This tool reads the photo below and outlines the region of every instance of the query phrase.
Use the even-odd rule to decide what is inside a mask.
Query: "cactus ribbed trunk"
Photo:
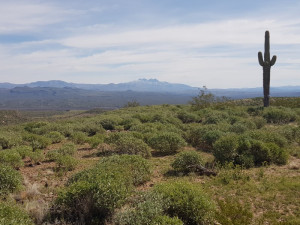
[[[277,58],[275,54],[272,58],[272,60],[270,60],[270,43],[269,38],[270,40],[269,31],[266,31],[265,34],[265,44],[264,61],[261,52],[258,53],[258,59],[259,63],[263,68],[263,86],[264,100],[263,98],[264,107],[268,107],[269,106],[270,92],[270,75],[271,65],[272,67],[275,63]]]

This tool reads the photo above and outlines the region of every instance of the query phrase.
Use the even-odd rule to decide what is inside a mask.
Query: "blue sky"
[[[277,55],[277,61],[271,70],[271,86],[300,85],[300,2],[296,0],[275,1],[265,0],[240,1],[232,0],[223,1],[219,0],[125,0],[54,0],[48,1],[38,0],[8,1],[0,0],[0,82],[24,83],[40,80],[60,80],[79,83],[120,83],[145,78],[155,78],[162,81],[187,84],[198,87],[205,85],[209,88],[225,88],[258,87],[262,85],[262,68],[258,65],[257,52],[264,50],[264,32],[269,29],[271,38],[271,55]]]

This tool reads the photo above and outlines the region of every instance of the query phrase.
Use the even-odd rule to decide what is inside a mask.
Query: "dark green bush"
[[[97,148],[99,145],[100,144],[104,142],[104,136],[99,134],[97,134],[93,136],[88,138],[87,141],[91,147],[92,148]]]
[[[14,149],[6,149],[8,150],[4,150],[0,151],[0,163],[11,166],[12,167],[17,169],[18,168],[22,167],[24,164],[22,160],[22,158],[18,151]]]
[[[0,201],[0,224],[3,225],[34,225],[33,221],[32,220],[26,212],[20,208],[15,204],[11,203],[8,203]]]
[[[186,145],[186,144],[185,140],[178,134],[177,133],[169,132],[163,132],[155,134],[148,140],[148,144],[154,149],[158,152],[162,154],[170,154],[177,153],[175,152]]]
[[[48,125],[48,123],[46,122],[40,121],[36,121],[38,122],[30,122],[26,124],[25,123],[24,130],[26,130],[28,132],[36,134],[41,134],[41,132],[39,132],[40,128],[41,128]]]
[[[22,145],[20,146],[15,147],[11,150],[14,150],[18,152],[22,158],[23,159],[27,156],[29,156],[32,151],[33,151],[31,147],[30,146]]]
[[[273,123],[282,124],[292,122],[296,120],[297,116],[297,115],[295,112],[288,108],[278,108],[270,107],[265,110],[264,111],[263,116],[267,121],[269,123]]]
[[[253,216],[253,214],[249,205],[244,205],[239,202],[239,199],[226,197],[224,200],[218,200],[219,211],[217,211],[216,216],[216,220],[221,224],[227,225],[242,224],[252,224]]]
[[[70,171],[74,170],[77,164],[78,164],[78,160],[73,157],[74,156],[68,155],[60,155],[55,159],[56,165],[56,170],[59,171]]]
[[[217,124],[221,122],[225,122],[229,117],[227,113],[225,112],[214,110],[210,110],[212,111],[208,111],[204,114],[206,114],[204,120],[204,124]]]
[[[199,186],[191,183],[185,182],[174,182],[174,181],[156,185],[154,189],[157,193],[161,194],[166,201],[169,202],[169,206],[166,212],[169,216],[176,216],[182,220],[186,224],[196,225],[205,224],[211,224],[213,220],[214,215],[215,207],[212,201],[202,190]]]
[[[1,132],[0,135],[0,149],[7,149],[11,148],[20,144],[22,140],[19,133],[11,132]]]
[[[136,138],[128,136],[129,137],[122,137],[116,142],[116,146],[115,150],[116,150],[118,154],[119,154],[140,155],[146,158],[149,158],[151,155],[150,149],[149,147],[143,140]]]
[[[203,163],[203,161],[201,157],[197,152],[193,151],[186,151],[179,153],[179,154],[175,159],[171,165],[173,169],[177,172],[188,173],[193,171],[193,169],[191,168],[189,168],[189,166],[198,165],[202,165]]]
[[[38,135],[34,134],[28,134],[24,136],[23,135],[23,140],[29,142],[33,150],[34,151],[38,149],[43,149],[47,147],[47,146],[51,144],[51,140],[50,139],[43,136]]]
[[[72,156],[76,153],[77,149],[76,145],[72,143],[67,143],[63,145],[56,151],[61,155],[68,155]]]
[[[244,133],[244,136],[249,137],[253,139],[262,141],[268,143],[274,143],[278,145],[280,147],[286,147],[288,144],[288,142],[286,138],[278,133],[272,130],[261,129],[259,130],[255,130],[249,131]]]
[[[262,117],[253,117],[252,120],[254,124],[255,124],[257,129],[259,129],[263,128],[266,124],[267,123],[266,119],[265,119]]]
[[[52,131],[50,132],[45,136],[50,139],[52,143],[60,143],[64,138],[64,137],[60,132],[56,131]]]
[[[21,188],[22,182],[22,177],[20,173],[12,168],[12,167],[6,165],[0,164],[0,195],[6,194],[12,192],[17,191]]]
[[[171,217],[164,215],[163,216],[159,216],[155,218],[153,222],[152,221],[151,225],[184,225],[184,223],[177,217]]]
[[[71,140],[73,141],[77,144],[85,144],[83,143],[87,142],[87,138],[86,134],[80,131],[76,131],[78,132],[73,132],[75,133],[71,134]]]
[[[114,156],[106,157],[100,160],[96,167],[104,170],[108,167],[114,167],[124,171],[125,173],[129,173],[131,178],[134,185],[138,185],[143,183],[149,180],[150,179],[151,171],[150,165],[148,161],[142,157],[138,155],[116,155]],[[125,171],[127,170],[128,172]]]
[[[115,216],[114,220],[115,224],[120,225],[145,225],[152,224],[157,217],[162,216],[164,211],[165,210],[166,210],[168,206],[163,199],[161,195],[156,194],[158,193],[151,192],[147,192],[149,193],[142,193],[139,197],[138,195],[131,204],[130,207],[125,210],[118,213]]]
[[[178,118],[184,123],[188,123],[199,122],[200,120],[199,116],[195,114],[187,112],[188,111],[180,111],[177,115]]]
[[[134,183],[136,185],[149,179],[150,172],[148,163],[140,156],[133,156],[125,155],[119,156],[114,156],[103,158],[94,168],[80,172],[71,178],[66,188],[60,192],[56,201],[56,209],[52,217],[63,217],[70,221],[83,221],[88,224],[92,221],[98,221],[99,225],[103,220],[109,216],[116,207],[120,207],[125,201],[126,197],[132,192]]]
[[[117,121],[113,119],[109,118],[105,118],[101,120],[100,123],[105,130],[114,130],[116,125],[118,125]]]
[[[32,162],[35,164],[44,160],[44,152],[42,150],[38,149],[38,150],[30,152],[29,155],[28,155]]]
[[[274,143],[266,143],[262,141],[258,140],[254,140],[248,137],[240,137],[238,150],[238,154],[235,159],[235,163],[238,164],[243,165],[246,167],[251,167],[255,165],[258,166],[262,165],[266,163],[285,164],[287,161],[288,155],[286,151],[285,150]]]
[[[213,154],[215,157],[218,162],[222,163],[235,161],[234,160],[237,155],[238,141],[238,136],[233,134],[229,134],[229,135],[224,136],[217,140],[213,146]]]

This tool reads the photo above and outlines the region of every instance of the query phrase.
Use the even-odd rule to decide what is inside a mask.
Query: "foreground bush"
[[[22,160],[22,158],[18,151],[10,149],[6,149],[8,150],[4,150],[0,151],[0,163],[5,164],[11,166],[16,169],[22,167],[24,164]]]
[[[16,205],[15,204],[2,202],[0,200],[0,224],[3,225],[32,225],[34,224],[30,217],[29,216],[25,211],[21,209]]]
[[[0,165],[0,195],[1,195],[13,192],[19,190],[21,187],[22,181],[22,177],[20,173],[9,166],[1,164]]]
[[[255,166],[260,166],[266,163],[268,164],[272,163],[279,164],[286,164],[288,157],[288,155],[285,149],[276,144],[276,142],[266,142],[259,140],[254,139],[247,135],[240,136],[234,135],[228,135],[221,138],[214,144],[214,148],[213,153],[217,161],[223,164],[230,162],[237,164],[242,165],[248,168]]]
[[[179,134],[171,132],[162,132],[154,135],[149,139],[148,144],[159,153],[164,154],[174,154],[178,150],[186,145],[186,143],[185,141]]]
[[[28,134],[24,136],[23,135],[23,140],[29,143],[33,150],[34,151],[38,149],[43,149],[47,147],[47,146],[51,144],[51,140],[49,138],[42,136],[34,134]]]
[[[288,108],[276,108],[270,107],[265,110],[264,111],[263,116],[267,121],[269,123],[273,123],[282,124],[292,122],[296,120],[297,116],[297,115],[295,112]]]
[[[238,142],[238,136],[236,135],[231,134],[222,137],[218,140],[217,140],[213,146],[213,153],[217,161],[218,161],[221,163],[229,162],[234,161],[235,158],[237,154]]]
[[[177,172],[187,173],[192,172],[192,168],[190,168],[190,166],[199,165],[203,164],[203,161],[198,153],[194,151],[185,151],[187,152],[182,152],[177,156],[176,157],[174,161],[171,165],[173,169]]]
[[[164,200],[170,203],[166,212],[169,216],[176,216],[182,220],[186,224],[197,225],[204,224],[208,224],[212,223],[215,207],[211,199],[204,193],[200,187],[194,184],[185,182],[169,182],[165,183],[159,184],[154,188],[157,193],[162,195]]]
[[[116,143],[116,150],[118,154],[119,154],[140,155],[146,158],[149,158],[151,155],[150,149],[148,145],[142,140],[137,138],[131,137],[121,137]]]
[[[130,207],[125,210],[120,212],[115,215],[114,222],[119,225],[147,225],[152,223],[158,217],[163,215],[165,209],[166,210],[167,209],[167,205],[160,194],[159,196],[157,193],[151,192],[147,192],[149,193],[143,193],[140,195],[135,197],[136,199],[135,198],[130,206]]]
[[[101,224],[105,218],[111,215],[114,209],[121,206],[133,190],[133,186],[144,182],[149,179],[150,173],[150,169],[147,161],[140,156],[132,156],[126,155],[103,158],[94,168],[80,172],[72,177],[69,181],[67,187],[60,192],[56,201],[53,214],[52,213],[53,218],[58,217],[64,218],[69,221],[84,221],[84,223],[88,224],[92,221],[96,223]]]

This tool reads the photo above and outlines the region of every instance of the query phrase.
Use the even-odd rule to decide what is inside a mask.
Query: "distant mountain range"
[[[155,79],[139,79],[139,80],[126,83],[112,84],[82,84],[70,83],[58,80],[46,81],[40,81],[24,84],[0,83],[0,109],[11,109],[30,110],[34,109],[41,110],[49,110],[53,109],[57,110],[80,109],[103,108],[118,108],[123,106],[130,101],[137,101],[142,105],[165,104],[186,104],[195,96],[199,93],[199,88],[181,84],[177,84],[165,82],[161,82]],[[208,91],[218,96],[225,96],[234,99],[262,97],[262,88],[243,88],[239,89],[209,89]],[[271,87],[271,96],[278,97],[300,97],[300,86],[287,86],[283,87]]]
[[[157,79],[138,79],[140,80],[124,83],[120,83],[116,84],[112,83],[108,84],[86,84],[70,83],[58,80],[44,81],[39,81],[30,83],[22,84],[0,83],[0,88],[4,88],[11,89],[17,87],[43,87],[60,88],[64,88],[66,87],[71,88],[75,88],[87,90],[108,91],[125,91],[148,92],[181,93],[185,93],[185,94],[189,93],[193,94],[198,91],[198,88],[189,86],[184,84],[177,84],[165,82],[158,81]]]

